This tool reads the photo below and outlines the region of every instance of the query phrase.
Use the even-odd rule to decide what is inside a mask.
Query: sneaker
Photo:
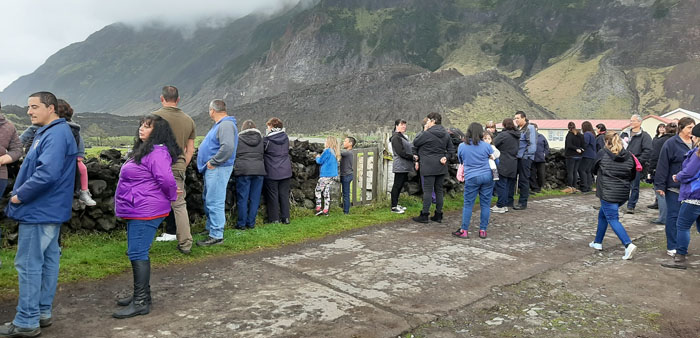
[[[626,213],[629,214],[633,214],[635,213],[635,209],[633,208],[631,208],[627,207],[626,209]]]
[[[83,203],[88,206],[95,206],[97,202],[93,200],[89,191],[90,190],[81,190],[79,193],[79,200]]]
[[[479,238],[483,238],[481,239],[487,238],[487,234],[486,230],[479,230]]]
[[[662,263],[661,265],[662,267],[678,269],[687,269],[687,262],[686,255],[677,254],[671,263]]]
[[[491,208],[491,211],[495,213],[504,213],[508,212],[508,208],[506,207],[499,207],[495,206]]]
[[[290,219],[288,218],[282,218],[281,221],[281,223],[286,225],[290,224]]]
[[[391,208],[391,212],[399,214],[403,214],[405,211],[402,209],[398,208],[398,205],[397,207],[393,207]]]
[[[321,210],[317,211],[315,215],[318,216],[329,216],[329,210],[327,209],[323,210]]]
[[[191,249],[185,249],[183,248],[178,244],[176,248],[177,248],[178,251],[185,255],[189,255],[191,253]]]
[[[647,208],[650,209],[658,209],[658,204],[651,204],[653,205],[648,205]]]
[[[519,204],[513,207],[514,210],[523,210],[527,209],[527,205]]]
[[[154,240],[161,242],[173,241],[177,240],[177,236],[173,234],[170,234],[164,233],[160,236],[156,237],[156,239]],[[207,233],[208,235],[208,232]]]
[[[16,326],[11,322],[0,327],[0,336],[5,337],[36,337],[40,335],[41,331],[40,327],[32,328],[22,328]]]
[[[49,327],[53,324],[52,319],[52,317],[45,318],[41,318],[40,316],[40,320],[39,323],[41,328],[44,328]]]
[[[468,231],[464,230],[461,228],[451,234],[454,236],[460,238],[465,238],[463,239],[469,238]]]
[[[676,250],[674,249],[672,250],[668,250],[666,251],[667,255],[672,256],[670,257],[674,257],[676,254]]]
[[[317,212],[321,211],[321,206],[316,206],[315,211]]]
[[[398,205],[395,207],[404,211],[408,209],[407,208],[403,206],[399,205]]]
[[[218,239],[211,237],[209,237],[205,240],[197,241],[197,246],[210,246],[222,244],[224,240],[222,237],[222,239]]]
[[[575,188],[571,187],[567,187],[567,188],[560,190],[562,193],[573,193],[575,192]]]
[[[603,250],[602,243],[589,242],[589,247],[590,247],[597,250],[601,251]]]
[[[637,249],[637,246],[631,243],[630,243],[625,250],[625,255],[621,258],[624,260],[629,260],[633,258],[633,256]]]

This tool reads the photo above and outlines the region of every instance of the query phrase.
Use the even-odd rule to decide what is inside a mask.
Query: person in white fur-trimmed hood
[[[264,177],[266,173],[264,161],[264,149],[262,133],[257,129],[253,121],[247,120],[243,122],[238,138],[239,139],[234,170],[234,174],[236,177],[236,189],[238,216],[236,228],[241,230],[254,228],[262,191]]]

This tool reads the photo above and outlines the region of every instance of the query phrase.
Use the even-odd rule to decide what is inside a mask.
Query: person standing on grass
[[[234,168],[236,149],[238,145],[238,133],[235,117],[227,115],[225,101],[216,99],[210,102],[209,109],[209,116],[215,123],[200,144],[198,151],[197,164],[198,171],[204,176],[204,186],[203,199],[206,218],[206,228],[208,232],[208,238],[197,242],[197,246],[206,246],[217,245],[223,243],[224,227],[226,222],[225,207],[227,184]]]
[[[289,139],[283,126],[283,122],[279,118],[273,117],[268,120],[266,124],[267,128],[264,140],[264,157],[265,169],[267,174],[264,180],[264,189],[266,198],[267,218],[267,222],[289,224],[290,222],[290,181],[292,174],[291,159],[289,153]]]
[[[177,88],[173,86],[164,86],[160,97],[162,108],[154,112],[153,114],[163,117],[168,123],[173,132],[176,142],[183,152],[172,166],[172,170],[179,189],[183,191],[172,204],[172,209],[174,214],[176,226],[176,234],[173,239],[173,235],[166,232],[160,237],[156,239],[160,241],[173,240],[178,240],[177,250],[184,254],[189,254],[191,250],[193,240],[190,230],[189,218],[185,199],[186,197],[185,183],[186,175],[186,169],[192,159],[194,152],[195,124],[191,117],[186,114],[177,107],[180,101],[179,93]]]
[[[643,166],[646,166],[652,150],[652,140],[649,134],[648,134],[642,130],[641,125],[642,119],[640,115],[634,114],[630,119],[630,128],[625,131],[629,136],[629,140],[626,149],[634,155]],[[642,173],[638,172],[634,180],[631,182],[630,197],[627,203],[626,213],[633,214],[639,198],[639,187]]]
[[[532,193],[540,193],[544,186],[546,173],[546,157],[549,153],[549,145],[545,136],[538,132],[538,125],[534,123],[532,124],[537,132],[537,147],[531,170],[531,176],[530,183]]]
[[[671,268],[686,269],[687,265],[686,258],[690,241],[690,229],[694,223],[698,223],[698,230],[700,233],[700,125],[695,125],[692,129],[694,148],[687,153],[680,172],[672,176],[673,181],[680,183],[680,189],[679,198],[682,202],[679,211],[676,225],[677,231],[677,238],[676,253],[671,264],[662,264],[662,266]]]
[[[16,161],[23,155],[23,148],[14,124],[7,120],[4,115],[0,114],[0,197],[4,197],[8,182],[8,172],[7,165]],[[2,233],[0,229],[0,239]],[[2,262],[0,260],[0,267]]]
[[[480,202],[480,218],[479,237],[483,239],[487,237],[487,230],[490,214],[490,203],[492,195],[494,183],[494,178],[488,161],[495,159],[493,149],[489,143],[483,141],[484,132],[481,124],[474,122],[469,127],[464,142],[459,145],[458,150],[458,155],[459,161],[464,167],[464,201],[461,228],[451,234],[460,238],[469,238],[468,232],[472,214],[472,211],[478,194]]]
[[[394,131],[390,139],[392,150],[393,159],[392,164],[392,171],[394,174],[394,179],[391,191],[391,212],[400,214],[404,213],[406,208],[398,204],[399,197],[404,185],[408,180],[408,175],[413,166],[412,146],[405,134],[407,126],[407,122],[402,119],[397,119],[394,124]]]
[[[115,196],[115,215],[127,220],[127,254],[131,263],[133,276],[133,296],[117,300],[117,305],[126,307],[112,314],[114,318],[122,319],[149,313],[151,304],[150,281],[150,263],[149,252],[159,225],[171,211],[171,201],[175,201],[181,192],[178,188],[171,167],[177,160],[182,151],[177,144],[168,122],[158,115],[148,115],[141,120],[136,139],[127,160],[121,168]]]
[[[356,139],[353,137],[346,137],[343,142],[343,150],[341,150],[340,169],[340,176],[343,199],[343,208],[344,214],[349,214],[350,206],[350,185],[354,177],[353,174],[353,154],[352,150],[356,143]]]
[[[320,165],[320,175],[315,189],[316,205],[315,211],[317,216],[328,216],[331,199],[330,191],[333,181],[338,175],[338,162],[340,158],[340,152],[337,141],[335,137],[330,136],[326,138],[324,146],[325,148],[322,154],[316,156],[316,163]]]
[[[447,161],[449,156],[454,153],[454,146],[449,135],[445,129],[441,124],[441,115],[438,113],[431,113],[427,115],[427,120],[423,132],[414,138],[413,147],[414,161],[416,161],[416,168],[423,177],[423,207],[419,216],[412,219],[420,223],[427,223],[431,220],[438,223],[442,222],[443,216],[443,184],[445,176],[448,172]],[[432,202],[432,193],[435,192],[435,214],[429,218],[430,206]]]
[[[518,204],[512,207],[515,210],[526,210],[528,201],[530,188],[529,183],[531,174],[530,170],[532,162],[536,153],[537,135],[535,128],[528,121],[526,115],[523,111],[517,111],[514,117],[514,121],[521,134],[519,142],[519,147],[517,156],[518,160],[518,185],[519,197]]]
[[[38,92],[29,96],[27,113],[31,118],[31,123],[40,126],[38,130],[16,178],[10,200],[5,210],[8,217],[19,222],[17,252],[15,258],[15,267],[18,273],[19,291],[17,310],[14,320],[0,328],[0,336],[37,336],[41,334],[41,328],[52,325],[52,305],[56,290],[59,270],[60,249],[58,243],[58,239],[62,223],[67,222],[71,217],[76,165],[77,145],[69,127],[64,118],[59,118],[56,112],[58,103],[55,95],[49,92]]]
[[[593,180],[592,168],[597,154],[596,147],[596,142],[592,124],[588,121],[583,121],[581,133],[582,132],[584,140],[584,147],[578,173],[581,180],[581,192],[586,193],[591,191]]]
[[[499,179],[496,183],[496,189],[498,198],[496,204],[491,208],[491,212],[500,213],[508,212],[508,207],[513,207],[514,201],[514,196],[517,173],[517,157],[520,135],[515,126],[513,119],[507,118],[502,121],[503,130],[493,139],[493,144],[500,152],[499,162],[497,167]]]
[[[77,161],[77,166],[80,178],[80,184],[79,201],[88,206],[96,206],[96,201],[93,200],[88,187],[88,174],[87,169],[83,161],[85,157],[85,147],[83,139],[80,133],[80,125],[72,121],[72,118],[74,111],[70,105],[64,99],[58,99],[58,103],[57,112],[58,116],[65,119],[70,127],[75,139],[78,148]]]
[[[259,206],[265,173],[264,150],[262,133],[256,127],[252,120],[247,120],[242,123],[237,149],[234,170],[234,174],[236,178],[236,202],[238,214],[236,228],[240,230],[250,229],[254,228]]]
[[[576,187],[578,180],[578,171],[585,148],[585,141],[583,136],[580,131],[576,128],[575,123],[572,121],[568,123],[568,132],[565,139],[565,162],[567,173],[567,188],[563,189],[562,192],[567,193],[574,193],[577,191]]]
[[[598,175],[596,194],[600,200],[601,206],[599,210],[597,230],[595,240],[588,245],[597,250],[602,250],[602,244],[608,225],[612,228],[625,247],[625,254],[621,259],[628,260],[632,258],[637,248],[631,241],[625,229],[619,220],[619,206],[627,201],[629,197],[630,183],[637,174],[635,161],[629,152],[624,149],[620,137],[616,132],[608,131],[605,138],[605,148],[598,152],[593,166]]]
[[[676,134],[677,126],[675,123],[669,123],[668,125],[664,125],[663,131],[660,135],[657,128],[657,137],[654,138],[652,142],[652,151],[648,165],[647,178],[653,184],[660,154],[664,144]],[[666,223],[667,209],[665,198],[660,195],[658,191],[655,190],[655,203],[647,206],[647,208],[654,209],[658,209],[659,213],[658,218],[651,221],[654,224],[664,225]]]
[[[695,123],[693,119],[689,117],[684,117],[678,121],[677,134],[669,139],[663,144],[658,160],[654,177],[654,188],[661,197],[665,198],[666,204],[666,217],[665,228],[667,243],[667,255],[674,256],[677,252],[677,229],[676,225],[681,205],[679,197],[680,191],[680,183],[674,180],[673,176],[681,171],[682,165],[686,155],[692,148],[692,141],[691,136]]]

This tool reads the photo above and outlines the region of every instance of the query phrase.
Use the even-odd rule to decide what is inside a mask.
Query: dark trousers
[[[290,218],[290,203],[289,199],[290,193],[290,178],[279,180],[274,180],[265,178],[264,183],[264,189],[266,201],[267,213],[267,218],[268,222],[276,222],[283,218]]]
[[[434,191],[436,198],[436,207],[435,212],[440,213],[442,212],[443,202],[443,187],[444,175],[432,175],[428,176],[424,176],[423,193],[423,206],[422,213],[429,213],[432,202],[432,195]]]
[[[351,182],[353,181],[353,173],[348,175],[340,176],[342,192],[343,200],[343,210],[345,214],[348,214],[351,206],[350,189]]]
[[[408,173],[394,173],[394,180],[391,191],[391,207],[397,207],[398,203],[399,196],[405,183],[408,179]]]
[[[630,196],[628,201],[627,206],[630,209],[635,209],[637,203],[639,198],[639,191],[641,178],[641,174],[640,172],[636,172],[636,174],[635,179],[631,181],[630,186]]]
[[[496,181],[496,190],[498,193],[497,207],[501,208],[504,207],[512,207],[514,202],[514,197],[516,177],[509,178],[509,177],[500,176],[498,181]]]
[[[592,158],[585,158],[584,156],[581,160],[578,172],[579,176],[581,180],[581,191],[586,192],[591,191],[592,182],[593,178],[591,171],[595,160]]]
[[[543,188],[546,174],[545,172],[546,166],[546,162],[535,162],[533,161],[531,166],[530,187],[532,192],[539,192]]]
[[[518,204],[523,206],[527,206],[529,196],[530,184],[530,171],[532,160],[522,158],[524,159],[518,159],[518,181],[519,199]]]
[[[165,233],[172,235],[176,235],[177,231],[174,213],[171,208],[171,210],[169,214],[165,219]]]
[[[565,161],[567,173],[567,185],[571,187],[576,187],[578,180],[578,170],[580,165],[581,159],[580,157],[576,158],[566,158]]]

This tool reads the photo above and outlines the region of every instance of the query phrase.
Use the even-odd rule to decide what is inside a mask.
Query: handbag
[[[642,165],[641,164],[635,155],[630,152],[630,154],[634,160],[635,161],[636,169],[637,172],[641,172],[643,169]]]
[[[464,182],[464,166],[461,162],[458,166],[456,177],[459,182]]]

